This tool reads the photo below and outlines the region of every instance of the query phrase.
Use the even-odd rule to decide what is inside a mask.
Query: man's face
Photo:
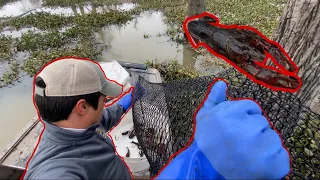
[[[87,115],[88,120],[91,122],[91,125],[95,124],[99,122],[102,116],[103,111],[104,107],[104,103],[105,103],[104,101],[106,96],[102,95],[101,95],[99,99],[99,103],[97,108],[96,111],[93,107],[89,106],[89,111]]]

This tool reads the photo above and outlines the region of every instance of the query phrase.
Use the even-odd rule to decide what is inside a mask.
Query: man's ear
[[[88,105],[84,99],[82,99],[78,101],[75,107],[75,109],[77,112],[78,113],[81,115],[85,115],[88,111]]]

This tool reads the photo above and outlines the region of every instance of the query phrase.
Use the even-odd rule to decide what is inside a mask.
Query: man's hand
[[[281,140],[277,133],[269,127],[269,123],[262,113],[260,106],[251,100],[246,100],[226,101],[227,93],[227,85],[222,81],[218,81],[212,88],[203,106],[196,115],[196,130],[193,143],[184,151],[177,156],[159,175],[158,179],[191,179],[195,178],[206,179],[280,179],[286,176],[290,170],[290,161],[288,153],[282,145]]]
[[[117,104],[121,105],[124,109],[126,111],[128,110],[132,103],[132,89],[134,88],[131,88],[129,93],[127,93],[122,97],[121,98],[117,103]]]
[[[145,89],[138,83],[137,82],[133,88],[132,86],[129,93],[127,92],[118,102],[118,104],[122,106],[125,110],[126,112],[132,104],[132,91],[134,91],[134,96],[133,94],[134,99],[133,103],[141,99],[145,94]]]
[[[289,173],[290,167],[289,155],[282,145],[281,140],[277,133],[269,127],[269,123],[263,114],[259,105],[251,100],[247,100],[225,101],[226,97],[227,85],[223,82],[219,80],[213,87],[205,103],[196,116],[196,127],[195,140],[200,150],[207,158],[218,173],[227,179],[279,179],[285,176]]]

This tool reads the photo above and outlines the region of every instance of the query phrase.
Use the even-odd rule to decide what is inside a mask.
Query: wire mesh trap
[[[279,92],[273,91],[255,83],[234,69],[230,69],[216,76],[209,76],[158,84],[149,82],[142,77],[137,78],[138,85],[134,90],[134,99],[140,99],[133,104],[133,116],[134,126],[138,140],[141,144],[141,147],[150,164],[150,172],[152,177],[156,175],[159,171],[168,161],[171,156],[187,145],[188,142],[192,135],[193,127],[193,116],[196,109],[204,99],[209,85],[216,77],[223,78],[228,82],[228,93],[233,98],[253,98],[260,104],[274,126],[281,134],[281,136],[292,157],[292,172],[289,179],[320,179],[320,115],[313,112],[308,108],[304,107],[296,97],[290,93]]]

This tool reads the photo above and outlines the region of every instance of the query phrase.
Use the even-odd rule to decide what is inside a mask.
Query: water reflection
[[[0,145],[0,149],[3,149],[16,135],[32,118],[36,116],[36,111],[33,104],[32,99],[32,78],[28,77],[29,76],[25,76],[21,79],[21,83],[15,83],[16,85],[11,88],[7,87],[7,88],[0,89],[0,124],[1,130]]]
[[[163,22],[163,17],[161,12],[145,12],[129,23],[125,26],[111,26],[107,28],[104,28],[99,31],[95,33],[95,40],[108,48],[103,54],[103,61],[115,60],[142,63],[146,60],[151,60],[157,58],[159,61],[164,60],[176,59],[182,64],[186,64],[194,66],[194,60],[189,56],[195,52],[185,46],[177,46],[173,43],[168,41],[169,38],[164,36],[160,37],[157,37],[157,34],[165,32],[168,27]],[[149,35],[149,38],[144,38],[144,35]]]
[[[91,4],[83,5],[81,6],[73,5],[69,7],[54,7],[56,8],[43,7],[41,6],[42,2],[42,0],[23,0],[11,3],[10,3],[0,7],[0,18],[11,16],[15,16],[13,17],[24,15],[31,12],[35,11],[36,12],[45,12],[53,14],[61,14],[66,16],[79,15],[79,14],[83,15],[88,13],[93,12],[101,13],[106,11],[109,9],[116,9],[123,10],[127,11],[132,9],[136,6],[135,5],[134,3],[126,3],[115,5],[108,5],[100,6],[96,7],[95,5]]]
[[[98,6],[91,4],[83,5],[79,6],[77,5],[73,5],[70,7],[57,7],[53,9],[52,8],[44,7],[37,9],[37,11],[41,11],[53,14],[61,14],[67,16],[78,15],[82,15],[87,14],[92,12],[101,13],[108,11],[108,9],[115,9],[127,11],[132,9],[136,6],[132,3],[123,3],[125,4],[115,5],[110,5]]]
[[[180,64],[194,66],[196,62],[192,57],[195,52],[186,45],[180,45],[178,46],[174,43],[168,42],[169,38],[164,36],[157,37],[158,33],[163,34],[168,28],[173,26],[164,24],[163,19],[163,14],[160,12],[145,12],[138,16],[126,25],[116,25],[102,28],[94,33],[95,41],[98,45],[104,48],[103,54],[99,61],[106,61],[113,60],[126,61],[138,63],[144,63],[145,60],[152,60],[156,59],[160,61],[167,60],[177,59]],[[0,129],[6,136],[0,139],[0,149],[14,137],[14,135],[20,131],[24,125],[28,123],[35,115],[35,110],[33,105],[31,96],[32,78],[24,77],[19,80],[23,83],[15,83],[16,86],[0,89],[0,126],[5,128]],[[44,10],[52,13],[74,15],[76,14],[81,15],[91,12],[96,12],[100,13],[108,10],[109,6],[96,6],[92,5],[78,6],[75,5],[68,8],[59,8],[55,9],[45,8],[37,9],[37,11]],[[11,9],[17,9],[10,14],[18,15],[27,11],[26,9],[36,8],[37,4],[41,0],[25,0],[25,4],[30,1],[29,5],[22,6],[22,2],[13,3],[11,6],[0,8],[0,16],[8,15],[7,11]],[[30,28],[19,31],[6,31],[2,33],[16,37],[20,37],[22,32],[27,32]],[[134,7],[134,4],[129,4],[118,5],[117,8],[129,9]],[[5,68],[6,64],[0,65],[0,72]],[[145,33],[151,36],[148,38],[144,38]],[[26,57],[16,59],[26,59]],[[20,113],[14,113],[18,111]]]
[[[194,50],[193,51],[189,45],[184,44],[183,47],[183,60],[182,64],[185,66],[187,66],[194,67],[195,65],[195,59],[192,57],[194,56],[196,52]]]
[[[23,0],[7,4],[1,7],[0,8],[0,17],[17,16],[25,14],[34,10],[41,7],[41,0]]]

